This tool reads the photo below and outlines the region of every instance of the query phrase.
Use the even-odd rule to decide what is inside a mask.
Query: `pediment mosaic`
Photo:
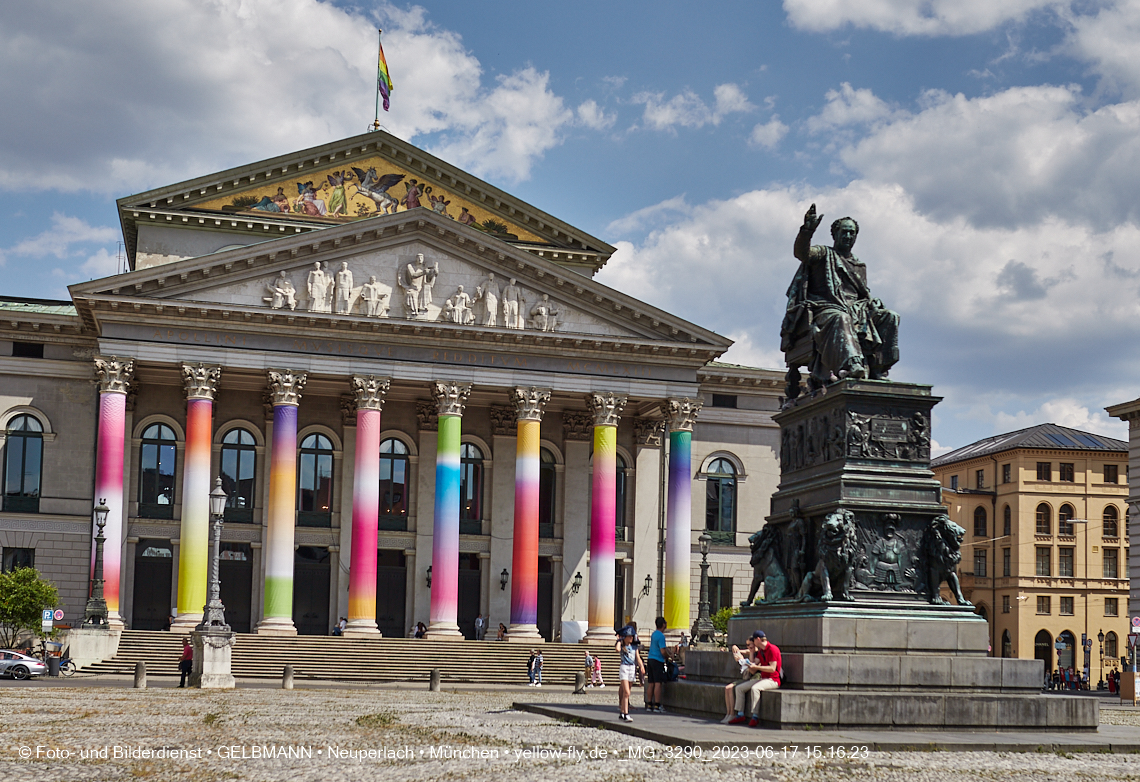
[[[385,157],[376,155],[344,164],[318,169],[287,181],[278,180],[210,200],[194,203],[195,208],[232,213],[247,213],[261,215],[280,215],[322,223],[341,224],[383,214],[392,214],[422,207],[499,238],[543,243],[547,240],[486,210],[476,202],[425,176],[395,164]]]
[[[572,299],[554,298],[502,273],[494,272],[417,241],[401,246],[368,252],[337,261],[311,261],[260,276],[204,288],[175,296],[183,300],[265,308],[270,311],[358,316],[367,319],[391,319],[537,332],[554,332],[612,336],[633,336],[632,331],[600,319],[576,306]]]

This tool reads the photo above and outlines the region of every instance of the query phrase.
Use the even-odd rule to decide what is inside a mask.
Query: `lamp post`
[[[222,487],[222,479],[218,476],[214,489],[209,496],[209,504],[212,521],[213,537],[211,560],[211,571],[208,592],[208,601],[204,607],[203,618],[195,630],[204,631],[215,628],[227,633],[230,629],[225,621],[224,606],[220,598],[220,580],[219,576],[220,558],[220,542],[223,524],[223,519],[227,496]]]
[[[1098,685],[1098,689],[1101,689],[1104,683],[1103,669],[1104,665],[1104,635],[1103,630],[1099,630],[1097,637],[1099,645],[1098,651],[1099,659],[1100,675]]]
[[[694,640],[700,643],[711,643],[715,629],[711,621],[709,599],[708,566],[707,557],[712,539],[706,530],[698,538],[702,559],[700,566],[701,573],[699,603],[696,627],[696,636]]]
[[[509,572],[505,567],[500,574],[500,587],[501,591],[505,591],[505,588],[509,580]]]
[[[103,551],[105,540],[103,532],[109,511],[104,499],[100,499],[99,504],[94,507],[95,522],[97,527],[97,534],[95,538],[95,557],[93,575],[91,581],[90,592],[85,611],[84,626],[106,628],[108,621],[108,610],[104,595],[103,562]]]

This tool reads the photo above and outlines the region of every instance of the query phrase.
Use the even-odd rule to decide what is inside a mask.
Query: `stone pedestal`
[[[194,631],[191,635],[194,654],[192,671],[189,686],[204,689],[232,689],[237,686],[232,673],[232,649],[236,641],[236,633],[214,629],[202,631]]]
[[[69,651],[70,658],[78,669],[114,657],[117,652],[122,631],[109,626],[104,628],[95,628],[81,627],[68,630],[63,642]]]

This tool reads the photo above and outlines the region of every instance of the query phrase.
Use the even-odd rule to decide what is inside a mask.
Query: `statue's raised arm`
[[[803,223],[796,238],[794,248],[794,254],[797,259],[805,262],[809,260],[811,241],[815,231],[824,217],[816,214],[816,205],[813,203],[805,214]]]

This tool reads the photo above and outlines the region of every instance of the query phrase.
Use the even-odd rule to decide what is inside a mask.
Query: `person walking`
[[[192,673],[193,661],[193,649],[188,638],[184,637],[183,642],[183,647],[179,663],[179,670],[181,675],[179,688],[185,688],[187,679]]]
[[[534,669],[535,687],[542,687],[542,680],[543,658],[541,651],[537,651],[534,662]]]
[[[646,711],[651,712],[664,712],[661,700],[664,689],[663,685],[667,680],[667,658],[669,653],[666,648],[666,638],[664,633],[667,623],[664,617],[660,616],[655,619],[655,629],[651,636],[651,641],[649,646],[647,667],[648,671],[645,693]]]
[[[622,629],[622,634],[615,645],[615,650],[618,654],[620,659],[619,668],[619,719],[626,722],[633,721],[629,714],[629,702],[632,685],[638,674],[644,674],[644,664],[636,648],[633,643],[636,638],[636,632],[632,627],[628,626]]]
[[[602,673],[602,663],[600,655],[594,655],[594,668],[591,683],[596,683],[599,688],[605,688],[605,684]]]
[[[594,667],[594,657],[587,651],[585,652],[584,667],[585,677],[587,682],[586,687],[588,688],[592,688],[593,684],[592,680]]]

